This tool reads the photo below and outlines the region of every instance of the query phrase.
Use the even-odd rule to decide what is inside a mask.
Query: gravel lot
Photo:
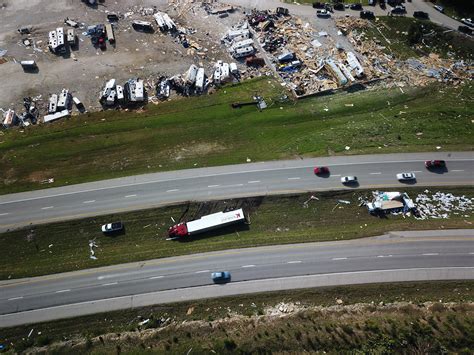
[[[203,65],[208,72],[216,59],[231,59],[220,44],[220,39],[231,25],[239,21],[242,15],[239,11],[223,19],[208,15],[201,7],[195,6],[179,17],[175,9],[164,0],[128,0],[112,1],[106,0],[94,10],[78,0],[2,0],[0,4],[0,48],[8,50],[6,57],[8,61],[0,66],[0,76],[2,83],[0,90],[0,108],[6,109],[22,107],[22,97],[42,95],[44,105],[50,94],[59,92],[63,88],[69,89],[74,95],[81,99],[89,110],[99,109],[98,95],[106,80],[114,77],[121,83],[132,77],[140,77],[149,82],[164,74],[172,75],[186,72],[191,63]],[[86,26],[106,22],[106,11],[122,14],[129,12],[135,12],[126,19],[121,19],[115,29],[116,47],[108,45],[105,51],[95,48],[88,37],[83,34],[84,29],[75,29],[79,39],[77,49],[63,57],[51,53],[48,49],[47,44],[49,31],[61,26],[65,28],[64,19],[68,17]],[[153,16],[142,16],[138,11],[140,7],[154,7],[168,13],[182,27],[196,29],[196,33],[187,37],[198,43],[206,54],[191,53],[170,35],[159,32],[152,34],[140,33],[133,30],[129,24],[132,19],[146,20],[154,23]],[[38,63],[39,73],[24,73],[17,61],[33,59]],[[22,36],[17,32],[17,28],[30,24],[33,28],[31,35]],[[34,41],[37,48],[27,47],[22,43],[22,38],[28,38]]]

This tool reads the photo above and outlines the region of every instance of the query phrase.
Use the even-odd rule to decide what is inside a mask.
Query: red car
[[[314,174],[317,175],[325,175],[329,174],[329,168],[327,167],[315,167],[314,170]]]
[[[431,160],[429,161],[425,161],[425,166],[427,169],[434,168],[445,168],[446,166],[446,162],[443,160]]]

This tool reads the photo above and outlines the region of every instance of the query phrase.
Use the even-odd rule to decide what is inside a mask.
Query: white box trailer
[[[48,113],[51,114],[55,113],[57,111],[58,95],[54,94],[52,94],[49,100]]]
[[[254,54],[255,52],[255,50],[253,46],[247,46],[249,47],[240,48],[235,51],[234,52],[233,54],[234,58],[243,58]]]
[[[46,115],[43,120],[45,124],[46,123],[51,122],[62,118],[69,117],[70,115],[69,109],[68,111],[67,109],[53,114]]]
[[[229,64],[230,71],[233,75],[234,73],[234,75],[239,73],[239,71],[236,63],[233,62]]]
[[[73,44],[74,46],[76,41],[75,32],[73,28],[72,28],[71,28],[67,30],[67,43],[72,46]]]
[[[195,84],[196,89],[201,92],[204,90],[205,82],[205,72],[204,68],[199,68],[197,72]]]
[[[237,38],[247,39],[250,38],[250,31],[247,29],[242,29],[238,30],[232,30],[227,33],[227,38],[232,41]]]
[[[230,78],[230,71],[229,64],[227,63],[222,63],[221,70],[221,79],[220,77],[221,82],[226,81]]]
[[[167,13],[163,13],[163,19],[166,25],[166,26],[169,31],[174,31],[176,29],[176,25],[174,21],[171,19]]]
[[[157,12],[159,13],[154,14],[154,17],[156,22],[158,26],[162,31],[166,31],[166,24],[164,20],[161,12]]]
[[[122,86],[118,85],[116,86],[117,100],[120,102],[124,100],[124,90]]]
[[[348,80],[347,79],[339,68],[336,64],[333,59],[327,59],[325,63],[326,65],[327,70],[336,78],[339,85],[343,85],[347,84]]]
[[[68,90],[64,89],[63,89],[60,94],[58,98],[57,108],[58,110],[69,109],[71,97]]]
[[[58,27],[56,30],[57,35],[58,47],[63,46],[64,46],[65,43],[64,30],[62,27]]]
[[[171,227],[168,232],[170,237],[182,237],[195,235],[201,233],[245,221],[245,216],[242,208],[241,209],[228,212],[220,212],[204,216],[196,220],[185,223],[181,223]]]
[[[125,85],[125,91],[129,102],[143,102],[145,98],[144,95],[144,84],[143,80],[137,79],[130,79]]]
[[[113,106],[115,104],[117,96],[117,94],[115,90],[111,90],[109,94],[106,99],[106,104],[109,106]]]
[[[185,81],[189,84],[191,85],[195,83],[198,71],[198,67],[196,65],[192,64],[189,68],[186,74]]]
[[[253,43],[253,39],[244,39],[246,40],[239,41],[234,43],[231,47],[231,51],[235,51],[240,48],[249,47],[247,46],[252,46],[254,42]]]
[[[21,61],[20,63],[22,67],[25,71],[31,70],[35,70],[39,68],[34,60],[23,60],[25,61]]]

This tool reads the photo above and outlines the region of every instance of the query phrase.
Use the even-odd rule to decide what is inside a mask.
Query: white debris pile
[[[425,190],[423,194],[419,194],[416,198],[416,203],[419,214],[419,219],[437,218],[441,218],[445,219],[449,218],[451,213],[457,215],[463,213],[463,216],[467,218],[474,208],[473,199],[465,196],[457,196],[451,193],[437,192],[433,194],[428,190]]]

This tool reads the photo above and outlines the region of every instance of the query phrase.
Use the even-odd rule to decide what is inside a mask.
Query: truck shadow
[[[239,238],[238,233],[243,232],[250,230],[250,224],[241,223],[239,224],[225,227],[215,230],[193,236],[186,237],[177,239],[178,242],[184,243],[193,242],[210,238],[229,235],[227,236],[231,237],[232,233],[235,237]]]

